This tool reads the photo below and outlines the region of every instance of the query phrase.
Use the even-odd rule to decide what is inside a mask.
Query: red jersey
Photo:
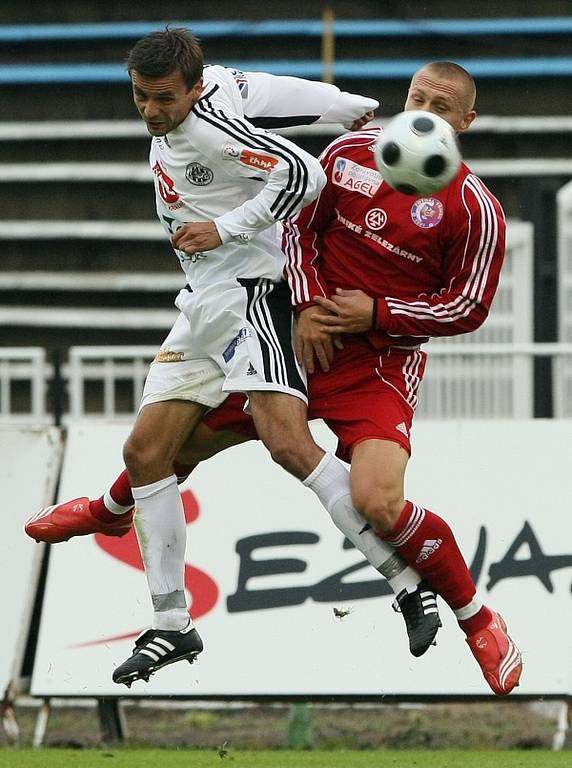
[[[498,284],[505,250],[505,221],[501,204],[464,163],[455,180],[443,190],[430,196],[417,198],[394,191],[382,179],[375,165],[372,147],[380,129],[370,129],[342,136],[330,144],[320,159],[327,176],[327,183],[318,198],[284,225],[283,247],[286,255],[286,274],[293,296],[293,304],[298,311],[312,304],[314,295],[331,296],[336,288],[360,289],[377,300],[375,326],[368,336],[377,349],[391,345],[416,346],[431,337],[456,335],[476,330],[486,318]]]

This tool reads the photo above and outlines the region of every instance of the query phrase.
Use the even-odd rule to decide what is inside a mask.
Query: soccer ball
[[[432,113],[418,110],[401,112],[391,119],[374,145],[374,158],[379,171],[384,180],[395,190],[410,195],[423,196],[437,192],[449,184],[458,173],[462,160],[454,130],[444,119]]]

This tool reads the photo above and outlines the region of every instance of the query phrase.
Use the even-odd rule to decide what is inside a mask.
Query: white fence
[[[469,334],[432,340],[426,347],[429,357],[427,372],[422,386],[418,416],[436,418],[529,417],[533,415],[533,403],[532,346],[524,354],[521,347],[517,354],[510,346],[516,344],[531,344],[533,339],[532,293],[533,289],[533,228],[530,223],[512,220],[507,227],[507,250],[499,287],[488,319],[478,331]],[[493,352],[488,353],[485,346],[495,345]]]
[[[132,419],[140,401],[149,364],[157,352],[156,347],[134,346],[129,347],[71,347],[68,366],[69,414],[72,419],[83,418],[90,415],[88,386],[93,384],[96,390],[91,392],[91,402],[99,403],[99,407],[93,415],[100,417],[115,418],[123,416]]]
[[[554,416],[572,416],[572,185],[568,185],[559,193],[560,309],[560,344],[533,344],[533,228],[529,222],[509,221],[507,232],[507,254],[498,292],[489,317],[481,329],[471,334],[432,340],[426,347],[430,354],[418,414],[419,418],[527,418],[533,416],[534,394],[533,360],[539,356],[551,357],[553,364],[553,388]],[[137,409],[148,365],[157,350],[152,346],[106,346],[102,347],[71,347],[68,361],[62,368],[62,384],[68,399],[64,419],[95,418],[115,418],[131,420]],[[45,397],[53,370],[42,349],[0,349],[0,423],[26,422],[50,423],[50,409]],[[19,387],[27,387],[30,394],[15,396]]]
[[[51,374],[51,369],[46,360],[46,351],[42,348],[13,348],[8,347],[0,349],[0,423],[13,422],[27,423],[38,425],[50,423],[51,418],[46,408],[46,393],[48,381]]]

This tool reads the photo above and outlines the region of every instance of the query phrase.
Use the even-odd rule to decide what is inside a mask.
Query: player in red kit
[[[417,503],[404,498],[404,477],[411,450],[409,435],[427,357],[420,346],[431,337],[456,335],[478,329],[486,318],[498,284],[505,251],[505,219],[499,202],[465,164],[449,187],[428,198],[408,197],[384,184],[376,168],[372,148],[379,131],[370,129],[335,140],[320,157],[328,181],[317,199],[284,225],[283,245],[287,258],[287,275],[297,316],[297,355],[309,372],[309,418],[322,418],[339,438],[338,455],[351,463],[351,486],[354,505],[382,539],[387,540],[452,608],[489,685],[498,696],[508,694],[518,684],[522,669],[521,654],[507,633],[504,619],[482,602],[450,527],[441,517]],[[470,75],[454,63],[432,63],[414,74],[404,109],[424,109],[441,115],[458,133],[466,130],[474,119],[475,85]],[[248,429],[236,400],[226,402],[205,421],[215,429]]]
[[[285,225],[284,246],[287,257],[287,272],[297,316],[297,353],[309,371],[310,416],[321,416],[339,437],[339,455],[351,463],[351,486],[354,505],[381,538],[392,544],[451,607],[493,692],[506,695],[517,685],[522,669],[520,652],[508,636],[503,618],[482,603],[451,529],[443,519],[420,504],[404,499],[404,476],[411,449],[409,436],[427,356],[420,346],[431,337],[448,336],[475,331],[486,318],[498,284],[505,248],[505,222],[501,205],[465,164],[450,186],[427,198],[415,198],[393,191],[378,175],[372,150],[378,132],[371,129],[333,141],[320,158],[328,180],[319,197]],[[475,85],[469,74],[455,64],[434,62],[415,73],[404,109],[425,109],[441,115],[460,133],[474,120]],[[334,349],[333,341],[343,339],[343,349]]]

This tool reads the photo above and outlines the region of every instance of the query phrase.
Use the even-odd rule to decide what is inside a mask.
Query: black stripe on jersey
[[[199,101],[203,99],[208,100],[219,88],[219,87],[216,83],[211,89],[211,90],[206,93],[202,94],[200,98],[199,97]]]
[[[288,127],[292,127],[300,125],[308,125],[317,121],[320,115],[306,115],[282,117],[261,116],[252,118],[245,116],[247,121],[256,127],[267,129],[274,129]]]
[[[197,117],[201,117],[236,139],[254,148],[272,152],[285,160],[289,167],[288,186],[293,188],[286,198],[286,190],[280,191],[270,209],[276,219],[286,218],[295,210],[305,193],[307,186],[307,169],[295,153],[290,152],[282,144],[266,134],[253,134],[249,129],[249,125],[237,119],[228,117],[220,110],[216,110],[208,99],[205,104],[195,105],[206,111],[208,105],[208,114],[200,114],[198,110],[194,112]],[[303,175],[303,187],[298,195],[297,190],[300,184],[299,175]],[[300,172],[297,179],[295,172],[295,166]],[[285,208],[289,204],[289,208]]]
[[[278,209],[275,215],[279,218],[286,218],[293,214],[303,200],[307,188],[308,176],[308,171],[306,166],[294,151],[293,153],[279,141],[267,134],[257,134],[261,142],[263,136],[266,141],[265,149],[281,156],[288,162],[293,161],[299,173],[298,179],[294,178],[292,185],[292,174],[288,175],[291,188],[289,193],[283,188],[270,210],[274,213],[274,208]],[[245,132],[245,136],[251,136],[248,124],[237,118],[229,118],[233,125],[238,131]]]
[[[193,112],[197,117],[206,121],[231,137],[256,150],[261,149],[272,153],[280,157],[287,163],[289,169],[288,186],[293,188],[288,194],[283,188],[269,208],[275,219],[285,218],[298,208],[306,193],[308,181],[308,170],[299,157],[280,142],[277,138],[264,134],[254,134],[247,123],[236,118],[230,118],[220,110],[216,110],[208,99],[201,99],[193,106]]]
[[[290,293],[286,282],[274,283],[267,279],[237,279],[246,290],[248,299],[247,308],[247,318],[256,330],[262,352],[265,380],[270,383],[277,383],[299,391],[307,397],[307,390],[295,360],[292,341],[292,321]]]

